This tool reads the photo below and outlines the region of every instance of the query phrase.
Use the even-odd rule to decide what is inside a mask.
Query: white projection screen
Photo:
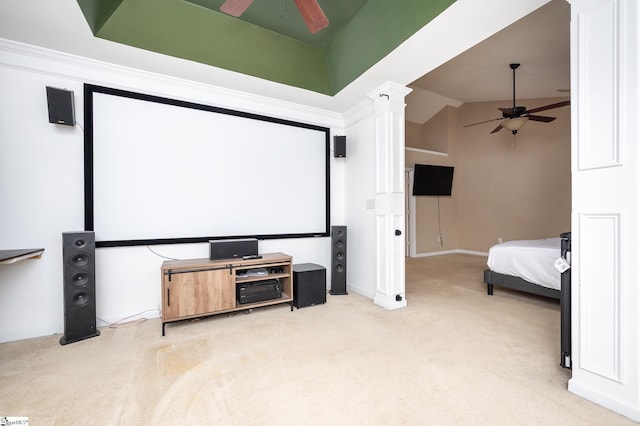
[[[188,102],[85,84],[84,97],[86,123],[85,136],[85,230],[95,231],[97,247],[104,247],[199,242],[215,239],[252,237],[263,239],[329,236],[329,215],[329,128]]]

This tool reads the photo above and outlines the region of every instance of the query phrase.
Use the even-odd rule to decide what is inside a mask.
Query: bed
[[[560,299],[561,291],[561,273],[555,268],[555,262],[561,255],[562,238],[544,238],[546,239],[509,241],[495,245],[490,248],[487,264],[489,269],[484,272],[484,280],[487,285],[487,293],[493,296],[494,286],[499,286],[547,297]]]
[[[561,324],[560,365],[565,368],[571,368],[571,232],[565,232],[558,238],[549,238],[537,240],[523,240],[501,243],[490,248],[487,264],[490,268],[484,271],[484,280],[487,285],[487,295],[493,295],[494,286],[499,286],[560,300]],[[560,258],[565,259],[568,268],[561,273],[556,267],[555,263]]]

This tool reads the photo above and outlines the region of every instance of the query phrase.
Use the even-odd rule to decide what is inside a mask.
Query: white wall
[[[332,135],[345,133],[342,115],[196,83],[106,64],[21,44],[0,40],[0,112],[0,249],[45,247],[43,257],[0,267],[0,342],[63,332],[62,232],[84,230],[83,199],[83,86],[85,82],[251,112],[329,127]],[[96,301],[99,326],[144,312],[145,317],[157,317],[160,303],[160,266],[164,259],[142,246],[99,249],[96,253]],[[327,267],[330,279],[330,240],[323,238],[260,241],[260,252],[281,251],[292,255],[295,263],[313,262]],[[45,86],[69,89],[75,92],[76,119],[80,125],[71,127],[48,124]],[[344,212],[344,163],[331,157],[331,220],[333,224],[347,224]],[[151,246],[152,250],[164,256],[179,258],[209,257],[207,244]]]
[[[347,286],[349,291],[354,291],[372,299],[375,295],[375,259],[374,252],[375,242],[374,225],[375,203],[375,122],[373,102],[369,100],[365,100],[347,115],[347,155],[344,160],[345,170],[345,209],[347,229]]]

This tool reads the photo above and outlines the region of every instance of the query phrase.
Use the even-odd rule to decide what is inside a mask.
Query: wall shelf
[[[37,249],[20,249],[0,250],[0,264],[12,264],[23,260],[30,259],[40,258],[43,252],[44,252],[44,248],[39,248]]]

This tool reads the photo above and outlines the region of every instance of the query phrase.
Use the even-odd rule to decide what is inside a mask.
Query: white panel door
[[[638,314],[640,274],[638,266],[640,257],[639,213],[639,159],[638,140],[639,129],[638,86],[638,0],[571,0],[572,120],[572,325],[573,367],[569,390],[634,419],[640,421],[639,318]]]

